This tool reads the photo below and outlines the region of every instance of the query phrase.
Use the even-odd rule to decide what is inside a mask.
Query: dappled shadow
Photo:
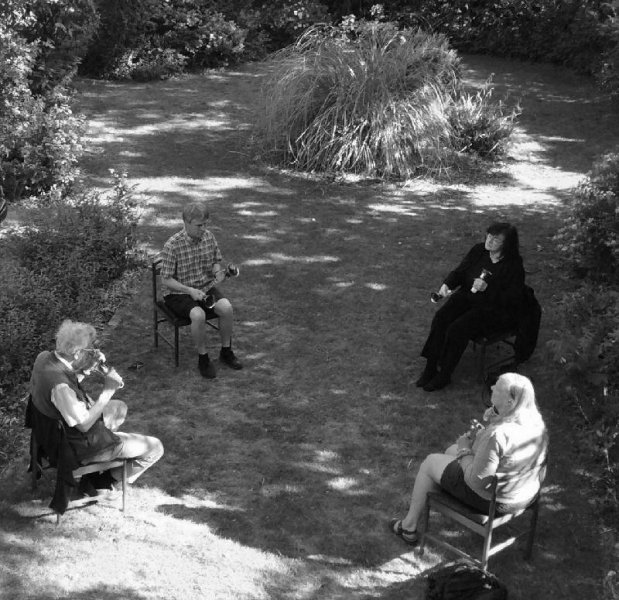
[[[553,303],[559,291],[572,288],[557,266],[551,239],[556,230],[559,203],[567,188],[560,179],[582,168],[598,142],[591,139],[597,125],[579,133],[566,116],[598,105],[581,106],[579,86],[551,91],[554,84],[530,79],[528,68],[503,62],[496,85],[516,92],[526,87],[526,100],[541,118],[522,115],[523,150],[530,141],[531,162],[554,179],[541,183],[510,167],[526,159],[515,155],[509,167],[481,182],[440,184],[417,181],[404,186],[349,183],[330,185],[322,180],[261,170],[243,152],[261,74],[250,65],[237,72],[209,74],[150,84],[81,83],[83,109],[89,117],[89,153],[83,164],[90,180],[102,186],[110,183],[108,168],[126,169],[138,188],[146,250],[154,253],[181,224],[180,209],[187,200],[207,199],[212,213],[211,225],[226,258],[241,265],[241,276],[224,286],[235,307],[235,349],[246,366],[240,373],[220,368],[217,379],[206,382],[196,375],[194,351],[186,331],[181,334],[181,366],[176,369],[169,348],[152,349],[150,274],[147,270],[118,312],[120,326],[110,333],[106,354],[126,379],[121,395],[130,408],[126,428],[161,437],[167,454],[140,482],[162,491],[153,508],[179,528],[197,523],[207,546],[215,537],[268,553],[271,560],[294,559],[285,574],[267,571],[261,584],[265,597],[284,598],[309,598],[421,598],[424,571],[444,557],[430,548],[422,560],[386,531],[387,520],[404,512],[417,466],[429,451],[440,450],[483,410],[474,375],[475,355],[468,349],[449,389],[425,395],[413,384],[420,367],[418,353],[435,309],[427,298],[493,220],[510,220],[519,227],[526,267],[537,274],[531,282],[545,311],[539,349],[522,371],[533,378],[557,449],[552,451],[534,566],[521,562],[518,546],[493,560],[491,566],[510,586],[510,597],[530,600],[536,597],[592,597],[602,566],[585,562],[597,553],[586,496],[580,482],[577,449],[569,442],[570,426],[554,393],[541,350],[557,323]],[[8,556],[10,541],[48,524],[9,509],[6,513],[2,553]],[[22,545],[13,549],[14,569],[42,561],[36,546]],[[485,79],[483,63],[470,60],[470,78]],[[546,123],[545,111],[562,109],[567,118]],[[42,538],[67,535],[49,527]],[[138,359],[145,364],[138,372],[126,368]],[[132,590],[120,590],[117,597],[138,598]],[[88,598],[90,588],[71,597]]]
[[[519,103],[522,109],[518,128],[521,145],[519,160],[548,165],[570,174],[587,172],[594,158],[617,144],[619,116],[619,106],[607,95],[601,93],[592,86],[590,80],[567,69],[550,65],[503,60],[486,56],[465,55],[463,59],[465,81],[476,88],[482,85],[490,73],[493,73],[494,99],[498,100],[506,96],[508,104]]]

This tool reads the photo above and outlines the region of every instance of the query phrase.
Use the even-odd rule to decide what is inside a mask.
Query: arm
[[[458,266],[448,274],[443,283],[451,290],[452,290],[459,286],[470,286],[472,280],[468,281],[467,273],[479,259],[484,249],[484,244],[475,244],[469,251]]]
[[[461,464],[467,485],[479,494],[483,496],[488,494],[488,489],[491,484],[493,478],[497,471],[502,451],[495,432],[490,434],[481,436],[480,443],[475,445],[474,453],[461,459]]]
[[[118,388],[122,386],[122,380],[113,367],[105,378],[104,384],[104,388],[96,401],[89,407],[83,402],[79,400],[73,389],[65,384],[61,384],[54,387],[52,391],[52,401],[57,408],[68,425],[76,428],[82,432],[87,432],[101,416],[103,411]]]

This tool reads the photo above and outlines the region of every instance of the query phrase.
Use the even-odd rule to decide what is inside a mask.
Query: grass
[[[423,598],[425,570],[447,557],[431,546],[422,560],[385,531],[385,522],[405,509],[416,466],[428,452],[445,447],[482,408],[473,373],[475,355],[468,349],[450,387],[433,395],[421,392],[413,385],[421,365],[418,355],[434,309],[427,295],[495,217],[518,224],[531,283],[545,309],[539,349],[522,371],[533,379],[551,432],[552,454],[533,563],[524,563],[517,547],[490,561],[491,569],[507,584],[512,599],[601,597],[603,578],[612,564],[613,531],[600,531],[587,488],[587,463],[573,439],[573,419],[552,385],[552,370],[542,349],[557,325],[552,307],[560,292],[571,287],[550,242],[563,214],[560,199],[588,168],[599,147],[613,140],[616,112],[583,81],[557,69],[468,57],[464,66],[467,82],[481,86],[493,70],[501,93],[526,86],[516,144],[507,161],[481,178],[444,185],[418,180],[405,187],[326,182],[254,168],[244,146],[264,71],[260,66],[148,84],[81,83],[81,106],[88,116],[89,153],[82,164],[92,184],[108,184],[108,168],[129,172],[130,183],[138,183],[145,250],[155,252],[179,226],[183,202],[202,197],[211,204],[213,230],[227,259],[241,265],[241,276],[224,284],[236,309],[235,349],[247,366],[241,373],[221,368],[217,380],[201,380],[187,331],[182,335],[181,366],[176,370],[168,348],[152,349],[149,274],[146,269],[107,330],[106,354],[127,381],[119,396],[130,406],[126,429],[159,435],[167,449],[163,459],[131,488],[127,516],[114,505],[95,505],[69,512],[56,528],[44,484],[33,498],[25,471],[26,435],[20,441],[23,453],[0,474],[0,598],[9,600],[78,599],[316,599]],[[471,549],[474,541],[444,529]],[[145,364],[138,372],[126,368],[138,359]]]

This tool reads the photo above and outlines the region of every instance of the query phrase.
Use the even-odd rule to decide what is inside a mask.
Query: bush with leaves
[[[572,406],[575,411],[581,443],[597,461],[599,467],[588,471],[600,509],[612,513],[618,511],[619,454],[619,290],[603,285],[596,285],[586,282],[575,291],[564,295],[556,307],[561,323],[557,337],[548,342],[549,355],[559,369],[555,379],[558,390]]]
[[[10,281],[11,285],[0,287],[0,310],[4,316],[0,337],[0,389],[10,389],[23,383],[37,353],[48,345],[58,324],[67,317],[97,322],[103,308],[102,303],[107,288],[134,264],[135,235],[137,222],[135,204],[125,177],[117,175],[114,190],[108,194],[84,193],[71,198],[48,198],[37,208],[31,211],[29,226],[4,237],[2,253],[10,258],[2,262],[1,273],[4,281]]]
[[[600,468],[591,472],[597,500],[605,510],[619,511],[618,493],[619,461],[619,256],[617,245],[619,230],[619,153],[611,152],[596,160],[587,179],[578,186],[570,203],[566,225],[560,229],[556,237],[559,252],[582,282],[576,291],[564,295],[557,308],[561,323],[553,339],[548,344],[550,355],[560,369],[556,378],[559,389],[572,403],[580,418],[583,445],[599,459]]]
[[[100,15],[100,27],[81,66],[81,72],[85,74],[123,79],[151,79],[168,77],[187,69],[199,69],[226,66],[238,62],[244,50],[245,31],[233,20],[225,16],[217,7],[217,2],[196,3],[190,0],[140,0],[130,3],[112,0],[97,2]]]
[[[459,58],[449,46],[444,36],[397,28],[394,23],[360,20],[349,17],[338,27],[327,26],[311,28],[295,45],[276,54],[272,59],[272,72],[264,88],[263,115],[256,128],[255,138],[259,151],[266,159],[292,166],[301,170],[352,173],[391,178],[408,178],[420,172],[436,171],[453,166],[461,152],[477,152],[491,157],[496,155],[511,132],[511,123],[516,116],[499,105],[492,107],[487,90],[475,97],[460,95]]]
[[[515,121],[520,111],[519,107],[510,110],[501,102],[495,103],[492,99],[493,91],[490,78],[481,90],[473,94],[464,92],[457,95],[448,112],[451,129],[451,144],[455,151],[474,154],[480,157],[493,160],[500,158],[505,154],[514,126]]]
[[[82,151],[81,141],[83,122],[79,116],[74,115],[71,109],[71,97],[64,86],[57,85],[41,94],[33,92],[30,85],[36,63],[37,47],[35,43],[29,43],[4,23],[0,23],[0,195],[11,201],[45,192],[53,188],[67,190],[75,178],[77,163]]]
[[[618,40],[617,6],[605,0],[502,0],[485,1],[455,0],[448,2],[441,0],[418,0],[414,2],[385,2],[390,18],[396,19],[408,26],[419,26],[445,34],[457,49],[468,52],[486,53],[565,65],[589,74],[602,73],[606,64],[607,80],[610,84],[613,78],[608,75]]]
[[[579,275],[586,276],[595,281],[605,281],[615,285],[619,284],[619,148],[618,151],[606,154],[597,160],[587,178],[577,188],[572,198],[568,201],[569,211],[565,224],[559,231],[556,237],[559,244],[559,249]]]

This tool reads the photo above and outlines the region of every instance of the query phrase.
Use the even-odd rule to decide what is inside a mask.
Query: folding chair
[[[119,459],[105,462],[95,462],[80,466],[72,472],[74,479],[77,481],[86,474],[102,472],[113,468],[122,467],[122,512],[125,512],[127,495],[127,459]],[[30,448],[32,469],[31,474],[31,488],[33,492],[37,490],[38,484],[38,479],[44,470],[49,470],[54,468],[48,463],[45,467],[39,462],[38,451],[38,445],[34,429],[32,429],[31,434]],[[56,521],[57,525],[60,523],[62,515],[56,511]],[[62,423],[58,422],[58,427],[62,429]],[[93,498],[86,498],[86,500],[93,500]]]
[[[524,556],[527,560],[531,557],[539,511],[540,493],[528,507],[513,513],[496,515],[496,488],[498,479],[495,475],[491,484],[492,497],[488,514],[481,513],[461,502],[446,492],[440,491],[428,493],[426,505],[420,526],[419,554],[423,554],[426,542],[430,540],[464,558],[480,565],[482,569],[487,570],[488,560],[492,556],[515,543],[522,536],[527,535]],[[483,545],[481,559],[477,559],[451,544],[429,533],[429,517],[432,510],[437,512],[467,528],[483,538]],[[493,531],[502,526],[509,530],[510,536],[503,541],[492,546]],[[528,527],[522,530],[516,530],[511,522],[519,517],[524,517],[527,513],[530,517]]]
[[[161,338],[168,346],[174,350],[175,366],[179,367],[179,332],[181,327],[189,326],[191,323],[190,319],[177,316],[165,303],[164,300],[159,298],[158,285],[158,277],[160,272],[162,259],[158,257],[153,260],[151,265],[152,283],[153,317],[154,343],[156,349],[159,345],[159,338]],[[173,342],[166,338],[160,331],[159,325],[166,322],[171,324],[174,330],[174,338]],[[215,330],[219,330],[219,326],[210,321],[218,320],[216,316],[211,319],[207,319],[206,323]]]

